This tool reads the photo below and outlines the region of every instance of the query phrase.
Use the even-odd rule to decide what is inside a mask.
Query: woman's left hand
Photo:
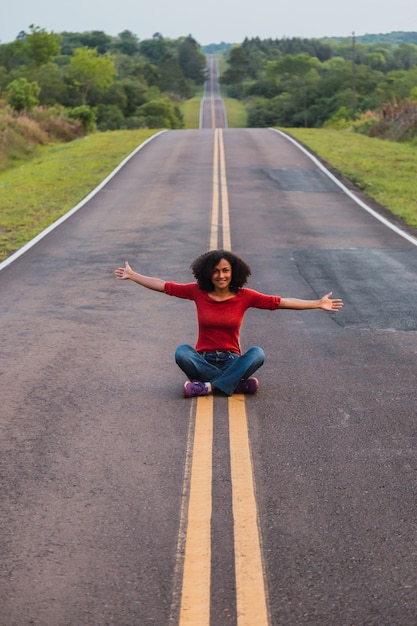
[[[332,296],[332,292],[330,292],[324,296],[320,299],[320,306],[323,310],[332,311],[337,311],[341,308],[343,307],[343,301],[340,299],[332,299],[331,296]]]

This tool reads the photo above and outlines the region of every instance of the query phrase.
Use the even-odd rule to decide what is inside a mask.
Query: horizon
[[[354,31],[358,38],[370,34],[385,34],[393,32],[417,32],[417,3],[413,0],[397,0],[394,8],[390,0],[351,0],[343,13],[333,0],[316,0],[315,4],[308,0],[294,0],[289,4],[281,0],[258,0],[255,6],[238,4],[236,0],[213,0],[209,5],[189,0],[173,3],[166,0],[155,0],[150,4],[132,3],[128,0],[119,0],[116,6],[111,0],[104,0],[98,5],[78,0],[64,0],[60,3],[50,0],[39,0],[38,4],[30,0],[19,0],[7,7],[7,18],[0,21],[0,43],[11,43],[32,24],[48,32],[81,32],[101,31],[113,37],[128,29],[140,40],[150,39],[156,33],[160,33],[164,38],[173,40],[190,35],[201,45],[208,45],[218,42],[242,43],[246,38],[275,39],[301,38],[306,39],[341,38],[350,36]]]
[[[211,41],[207,43],[200,42],[192,33],[180,35],[173,37],[165,36],[161,33],[162,37],[168,39],[176,39],[190,35],[202,48],[212,46],[216,46],[225,45],[229,46],[238,45],[246,39],[254,39],[258,38],[262,40],[266,40],[270,39],[275,40],[295,39],[330,40],[349,39],[353,36],[357,39],[365,37],[386,37],[392,35],[417,34],[417,30],[392,30],[384,32],[368,32],[361,34],[353,31],[349,34],[341,35],[306,36],[296,35],[276,37],[261,37],[257,35],[244,37],[241,41],[228,41],[224,40],[218,41]],[[121,31],[115,35],[100,29],[93,28],[85,30],[75,30],[47,31],[60,35],[64,33],[79,34],[95,32],[102,32],[111,37],[116,38],[120,35]],[[156,31],[152,36],[140,38],[137,34],[126,28],[125,31],[129,31],[140,41],[151,39],[160,31]],[[9,41],[0,41],[0,45],[6,45],[16,40],[22,32],[28,33],[29,26],[27,30],[23,29],[19,32],[13,40]],[[39,28],[44,29],[40,25]]]

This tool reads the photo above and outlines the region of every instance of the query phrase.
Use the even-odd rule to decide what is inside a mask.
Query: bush
[[[70,141],[85,134],[81,124],[78,120],[71,120],[66,117],[64,109],[58,107],[50,109],[43,107],[37,107],[30,113],[16,113],[10,106],[0,110],[0,170],[5,169],[20,160],[24,160],[33,155],[39,145],[44,145],[56,141]]]
[[[323,125],[324,128],[328,128],[343,129],[348,128],[352,126],[352,119],[347,110],[346,106],[341,106],[336,113],[333,114],[330,119],[326,121]]]
[[[142,118],[147,128],[167,128],[171,129],[184,128],[183,117],[178,107],[173,105],[173,103],[167,98],[152,100],[137,108],[134,118]]]
[[[117,130],[125,128],[126,124],[124,116],[122,112],[118,106],[112,104],[108,105],[102,104],[97,106],[97,128],[101,131],[113,130]]]
[[[79,120],[71,120],[62,115],[52,115],[42,123],[42,127],[45,129],[49,136],[55,140],[65,142],[69,142],[77,138],[85,135],[83,127]]]
[[[14,128],[11,126],[0,130],[0,170],[6,169],[10,165],[12,165],[15,161],[24,159],[34,154],[36,150],[37,144],[26,139]]]
[[[270,100],[266,98],[260,97],[253,100],[250,105],[248,113],[248,127],[266,127],[282,125],[282,112],[281,108],[275,101],[275,99]]]
[[[49,140],[68,142],[84,135],[83,127],[80,121],[76,119],[70,119],[67,114],[67,110],[61,106],[53,107],[36,107],[31,113],[31,117],[38,122],[40,126],[47,134]]]
[[[374,111],[366,111],[353,123],[352,127],[355,132],[368,136],[369,136],[373,128],[378,124],[379,120],[378,114]]]
[[[417,137],[417,101],[407,101],[400,103],[388,103],[380,110],[376,112],[369,111],[360,118],[354,125],[354,130],[372,137],[376,137],[393,141],[410,141]]]
[[[370,136],[375,136],[385,138],[394,141],[407,141],[412,139],[417,136],[417,102],[407,101],[399,104],[395,103],[385,105],[381,112],[382,114],[379,122],[375,127],[371,129]]]
[[[73,108],[67,109],[67,116],[72,119],[80,120],[82,126],[85,133],[88,133],[94,131],[96,127],[96,114],[95,109],[87,105],[83,105]]]
[[[48,134],[36,120],[24,114],[20,114],[15,118],[15,122],[14,126],[17,131],[26,141],[42,145],[46,145],[50,140]]]
[[[138,129],[147,127],[146,126],[146,122],[144,118],[142,117],[137,117],[134,116],[126,118],[126,128],[130,130]]]
[[[35,82],[30,82],[25,78],[21,77],[14,80],[7,86],[6,93],[6,103],[14,109],[14,110],[19,112],[25,110],[30,111],[35,107],[38,102],[38,97],[40,90],[39,85]]]

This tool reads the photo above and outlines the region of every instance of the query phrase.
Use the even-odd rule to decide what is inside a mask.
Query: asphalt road
[[[190,281],[189,262],[208,248],[213,184],[214,130],[164,132],[139,151],[111,181],[82,208],[0,273],[1,375],[0,462],[1,473],[0,626],[166,625],[178,623],[185,512],[196,401],[181,398],[183,375],[172,360],[176,345],[196,339],[194,305],[114,279],[113,270],[127,260],[139,271],[169,280]],[[416,469],[417,247],[371,216],[335,185],[309,158],[284,137],[269,129],[224,130],[223,134],[232,249],[249,261],[253,271],[250,287],[269,293],[312,299],[331,290],[346,303],[342,312],[248,311],[243,330],[243,347],[262,344],[268,358],[259,373],[260,391],[246,403],[270,626],[341,626],[364,625],[411,626],[417,623],[416,558]],[[211,626],[245,623],[237,618],[227,398],[214,397],[211,573]]]
[[[211,54],[207,56],[207,79],[204,86],[204,92],[200,108],[200,129],[217,128],[226,128],[228,124],[227,121],[227,116],[223,100],[221,96],[219,81],[219,70],[218,66],[217,55]]]

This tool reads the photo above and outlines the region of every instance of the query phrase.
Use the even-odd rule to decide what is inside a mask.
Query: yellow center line
[[[212,496],[212,453],[213,431],[213,396],[197,397],[197,404],[190,486],[187,527],[183,573],[182,591],[179,622],[179,626],[210,626],[210,587],[211,565],[211,518]]]
[[[230,450],[236,582],[237,626],[269,626],[266,590],[256,498],[247,419],[244,395],[236,395],[228,398]],[[214,404],[212,396],[197,397],[189,494],[188,513],[183,566],[183,575],[178,626],[210,626],[211,540],[213,425],[213,414]],[[229,211],[223,136],[222,129],[215,129],[214,138],[212,209],[210,231],[210,249],[217,249],[219,245],[219,223],[220,203],[222,211],[222,240],[224,249],[231,250]]]
[[[213,250],[217,249],[218,243],[219,213],[219,168],[218,129],[216,129],[214,133],[214,143],[213,166],[212,204],[211,222],[210,231],[210,236],[209,249]]]
[[[255,495],[253,473],[244,396],[237,395],[229,398],[228,404],[229,412],[229,426],[233,508],[236,581],[237,619],[238,626],[265,626],[269,623],[268,616],[260,534],[258,524],[257,505]]]
[[[212,205],[209,250],[216,250],[219,246],[220,207],[221,209],[222,239],[222,248],[226,250],[231,250],[231,245],[230,224],[228,194],[226,172],[223,133],[222,129],[215,129],[214,136],[213,172]]]
[[[222,215],[223,237],[223,250],[231,250],[230,222],[229,213],[228,192],[226,175],[225,158],[223,135],[223,131],[219,128],[219,150],[220,172],[220,186],[222,206]]]
[[[210,71],[211,93],[211,117],[212,125],[211,123],[212,128],[216,128],[216,118],[215,103],[213,94],[214,92],[213,86],[214,78],[213,79],[214,73],[214,61],[213,57],[211,57],[210,62]]]

